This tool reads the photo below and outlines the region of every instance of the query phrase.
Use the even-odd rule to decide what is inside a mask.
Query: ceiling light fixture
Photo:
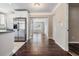
[[[34,6],[39,7],[40,5],[40,3],[34,3]]]

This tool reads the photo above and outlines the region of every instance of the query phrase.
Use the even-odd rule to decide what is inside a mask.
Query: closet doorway
[[[79,3],[69,3],[69,50],[73,55],[79,55]],[[73,53],[74,53],[75,54],[73,54]]]

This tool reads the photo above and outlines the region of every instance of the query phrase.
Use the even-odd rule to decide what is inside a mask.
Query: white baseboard
[[[79,42],[68,42],[71,43],[79,43]]]
[[[15,53],[12,52],[8,55],[11,56]]]
[[[67,50],[60,45],[56,40],[55,43],[65,51],[69,51]]]

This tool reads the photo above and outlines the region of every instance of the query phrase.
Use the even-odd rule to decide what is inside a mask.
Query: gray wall
[[[79,4],[69,4],[69,42],[79,42]]]

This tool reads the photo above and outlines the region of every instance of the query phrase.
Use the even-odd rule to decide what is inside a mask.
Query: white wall
[[[59,4],[56,6],[58,6],[54,12],[53,15],[53,38],[58,45],[65,50],[68,51],[68,30],[67,32],[68,28],[68,5],[66,4]]]
[[[12,11],[13,11],[11,5],[10,7],[9,3],[0,3],[0,12],[9,13]]]
[[[7,20],[6,18],[7,21],[7,29],[13,29],[13,20],[14,14],[10,13],[9,13],[7,14],[6,15]]]
[[[28,15],[28,11],[15,11],[15,17],[26,17],[27,19]]]

